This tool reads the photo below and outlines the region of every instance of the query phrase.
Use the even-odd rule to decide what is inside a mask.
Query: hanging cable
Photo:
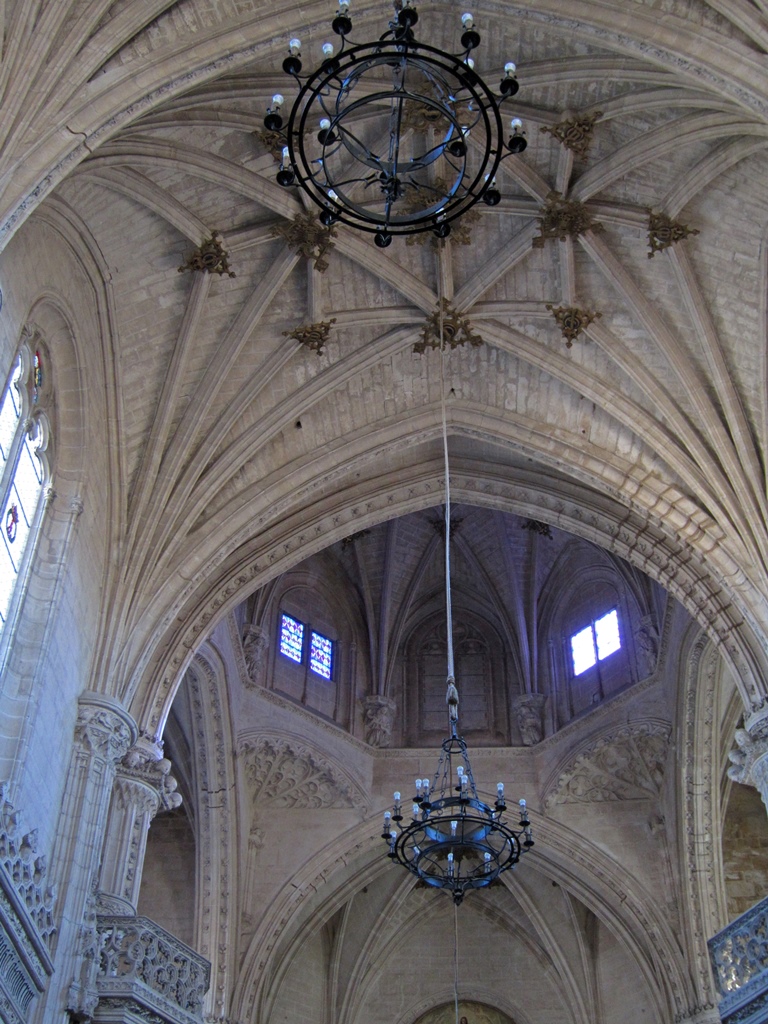
[[[454,902],[453,910],[454,914],[454,995],[455,1017],[455,1024],[459,1024],[458,978],[458,905]]]
[[[442,288],[442,279],[438,258],[438,301],[441,379],[441,406],[445,485],[445,570],[447,649],[447,694],[446,699],[449,710],[449,724],[452,736],[457,735],[459,697],[455,684],[451,591],[450,554],[450,536],[451,514],[450,485],[447,432],[444,330],[444,314]]]

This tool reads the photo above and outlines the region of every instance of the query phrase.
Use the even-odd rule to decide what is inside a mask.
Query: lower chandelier
[[[519,800],[519,828],[513,828],[502,819],[506,808],[503,783],[497,783],[496,799],[493,806],[479,800],[465,740],[457,734],[458,693],[450,683],[448,693],[451,734],[443,743],[434,780],[416,779],[411,821],[404,826],[400,793],[395,791],[393,810],[385,812],[382,837],[388,845],[390,858],[405,867],[427,886],[449,890],[456,904],[460,903],[468,890],[484,888],[492,884],[502,872],[512,868],[534,844],[525,798]],[[452,765],[456,760],[455,782]]]

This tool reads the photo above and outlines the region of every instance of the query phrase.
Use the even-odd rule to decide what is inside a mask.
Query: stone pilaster
[[[58,892],[59,928],[55,972],[48,989],[36,1010],[34,1019],[41,1024],[89,1020],[97,999],[94,984],[98,961],[98,938],[93,890],[96,883],[107,815],[117,765],[137,738],[136,724],[116,701],[101,694],[86,691],[79,699],[73,746],[63,797],[56,842],[51,857],[51,871]]]
[[[100,913],[136,915],[149,825],[159,809],[170,810],[180,806],[182,798],[176,791],[177,782],[170,774],[171,762],[160,756],[156,747],[141,741],[130,749],[117,766],[108,817],[98,887],[98,908]]]
[[[729,778],[740,783],[754,786],[760,793],[764,803],[768,810],[768,738],[763,731],[756,735],[752,734],[745,729],[737,729],[735,735],[736,746],[728,755],[731,763],[727,771]]]

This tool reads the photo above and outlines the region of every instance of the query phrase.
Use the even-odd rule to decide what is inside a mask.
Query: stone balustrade
[[[98,1003],[93,1017],[94,1021],[115,1021],[129,1010],[172,1024],[201,1024],[203,1017],[203,1000],[209,985],[210,965],[204,958],[148,918],[116,915],[98,915],[97,922],[99,941],[99,965],[96,981]]]
[[[768,897],[735,919],[708,942],[715,980],[720,999],[719,1010],[722,1021],[728,1024],[758,1024],[766,1019],[768,1012]]]

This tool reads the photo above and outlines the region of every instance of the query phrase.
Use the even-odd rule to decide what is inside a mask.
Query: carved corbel
[[[768,807],[768,736],[763,734],[752,735],[745,729],[737,729],[735,733],[735,748],[729,752],[728,756],[731,763],[727,770],[728,777],[734,781],[757,788],[767,809]]]

